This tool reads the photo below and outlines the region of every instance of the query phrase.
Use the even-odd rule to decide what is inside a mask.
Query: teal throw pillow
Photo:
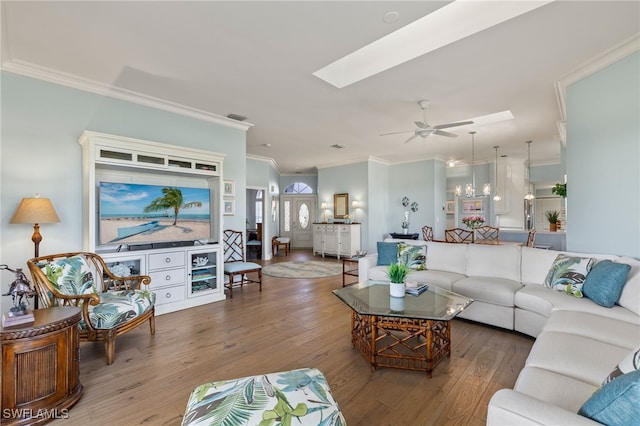
[[[377,264],[379,266],[387,266],[393,263],[396,263],[398,259],[398,243],[394,242],[377,242],[378,259]]]
[[[583,297],[582,288],[585,279],[592,268],[595,261],[593,258],[571,257],[559,254],[556,258],[547,275],[545,282],[545,286],[555,289],[576,297]]]
[[[622,263],[615,263],[610,260],[603,260],[594,265],[585,280],[582,289],[584,296],[605,307],[613,307],[618,300],[626,283],[628,274],[631,268],[630,265]]]
[[[399,243],[398,246],[397,262],[405,264],[412,270],[422,270],[426,269],[426,252],[427,248],[426,245],[408,245],[410,244]]]
[[[595,392],[584,404],[580,409],[578,414],[604,424],[611,426],[621,426],[638,425],[640,417],[640,369],[618,377],[614,380],[608,383]]]

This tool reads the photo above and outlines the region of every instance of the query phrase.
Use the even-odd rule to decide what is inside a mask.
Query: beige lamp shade
[[[49,198],[23,198],[10,222],[12,224],[28,224],[54,223],[61,222]]]

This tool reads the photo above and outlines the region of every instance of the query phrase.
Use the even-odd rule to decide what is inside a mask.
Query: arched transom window
[[[289,185],[285,188],[284,193],[301,194],[309,194],[313,193],[312,189],[307,184],[300,182],[296,182]]]

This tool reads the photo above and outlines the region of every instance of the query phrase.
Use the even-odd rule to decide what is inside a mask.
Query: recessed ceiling
[[[246,116],[252,125],[247,134],[247,153],[274,159],[282,173],[315,171],[316,167],[375,158],[392,163],[431,158],[470,160],[470,130],[476,131],[476,161],[494,159],[493,146],[500,145],[500,152],[512,158],[526,157],[526,140],[532,140],[532,163],[559,162],[561,145],[557,123],[562,119],[554,84],[593,58],[640,33],[640,1],[556,1],[452,43],[338,90],[311,73],[378,39],[448,5],[449,1],[412,1],[196,2],[46,2],[2,1],[2,63],[3,69],[83,87],[112,88],[223,117],[232,112]],[[515,119],[456,128],[459,138],[432,137],[403,144],[406,135],[379,137],[381,133],[410,129],[423,116],[416,103],[422,98],[432,101],[427,114],[430,123],[449,123],[509,110]],[[384,23],[384,17],[389,10],[399,13],[396,22]],[[326,148],[335,144],[345,147],[338,151]],[[480,2],[490,8],[495,2]]]

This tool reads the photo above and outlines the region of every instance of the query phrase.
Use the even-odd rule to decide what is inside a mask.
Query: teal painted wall
[[[446,228],[446,217],[445,206],[447,198],[447,192],[446,163],[434,159],[433,178],[434,182],[433,207],[432,206],[434,221],[431,223],[425,223],[424,225],[433,226],[434,238],[439,239],[444,239],[444,232]]]
[[[636,52],[569,86],[567,90],[567,249],[573,251],[608,253],[640,257],[640,52]]]
[[[389,216],[387,221],[388,227],[387,232],[402,232],[401,225],[405,210],[410,212],[410,220],[409,233],[421,233],[422,226],[434,226],[437,217],[436,212],[444,204],[446,180],[444,168],[439,160],[428,160],[394,165],[390,166],[389,177]],[[418,202],[418,212],[411,212],[410,208],[402,206],[401,199],[406,196],[412,202]]]
[[[40,227],[43,238],[40,248],[41,254],[82,250],[82,173],[81,150],[78,139],[84,130],[88,130],[208,150],[226,154],[223,167],[225,178],[236,182],[236,206],[245,206],[246,156],[246,131],[232,128],[74,89],[6,72],[1,73],[2,124],[0,152],[0,217],[0,259],[13,267],[26,267],[25,261],[33,256],[32,227],[27,225],[11,225],[9,221],[22,198],[38,193],[52,200],[61,222],[56,224],[44,224]],[[239,208],[235,216],[225,216],[223,226],[244,229],[245,219],[244,208]]]
[[[322,212],[320,208],[321,203],[326,202],[331,210],[331,215],[327,214],[327,218],[333,217],[333,195],[337,193],[349,193],[349,209],[352,217],[354,213],[351,204],[354,200],[358,201],[361,206],[356,213],[358,222],[361,222],[361,247],[364,247],[367,241],[364,235],[369,223],[367,212],[368,174],[368,166],[367,162],[363,162],[354,164],[323,168],[318,170],[318,219],[322,220]]]
[[[389,202],[389,178],[390,166],[373,161],[368,161],[368,189],[367,194],[368,198],[366,202],[365,212],[368,219],[368,228],[363,232],[363,249],[371,253],[377,253],[377,242],[383,240],[387,233],[389,224],[388,220],[390,207]],[[365,241],[364,236],[367,236]]]

